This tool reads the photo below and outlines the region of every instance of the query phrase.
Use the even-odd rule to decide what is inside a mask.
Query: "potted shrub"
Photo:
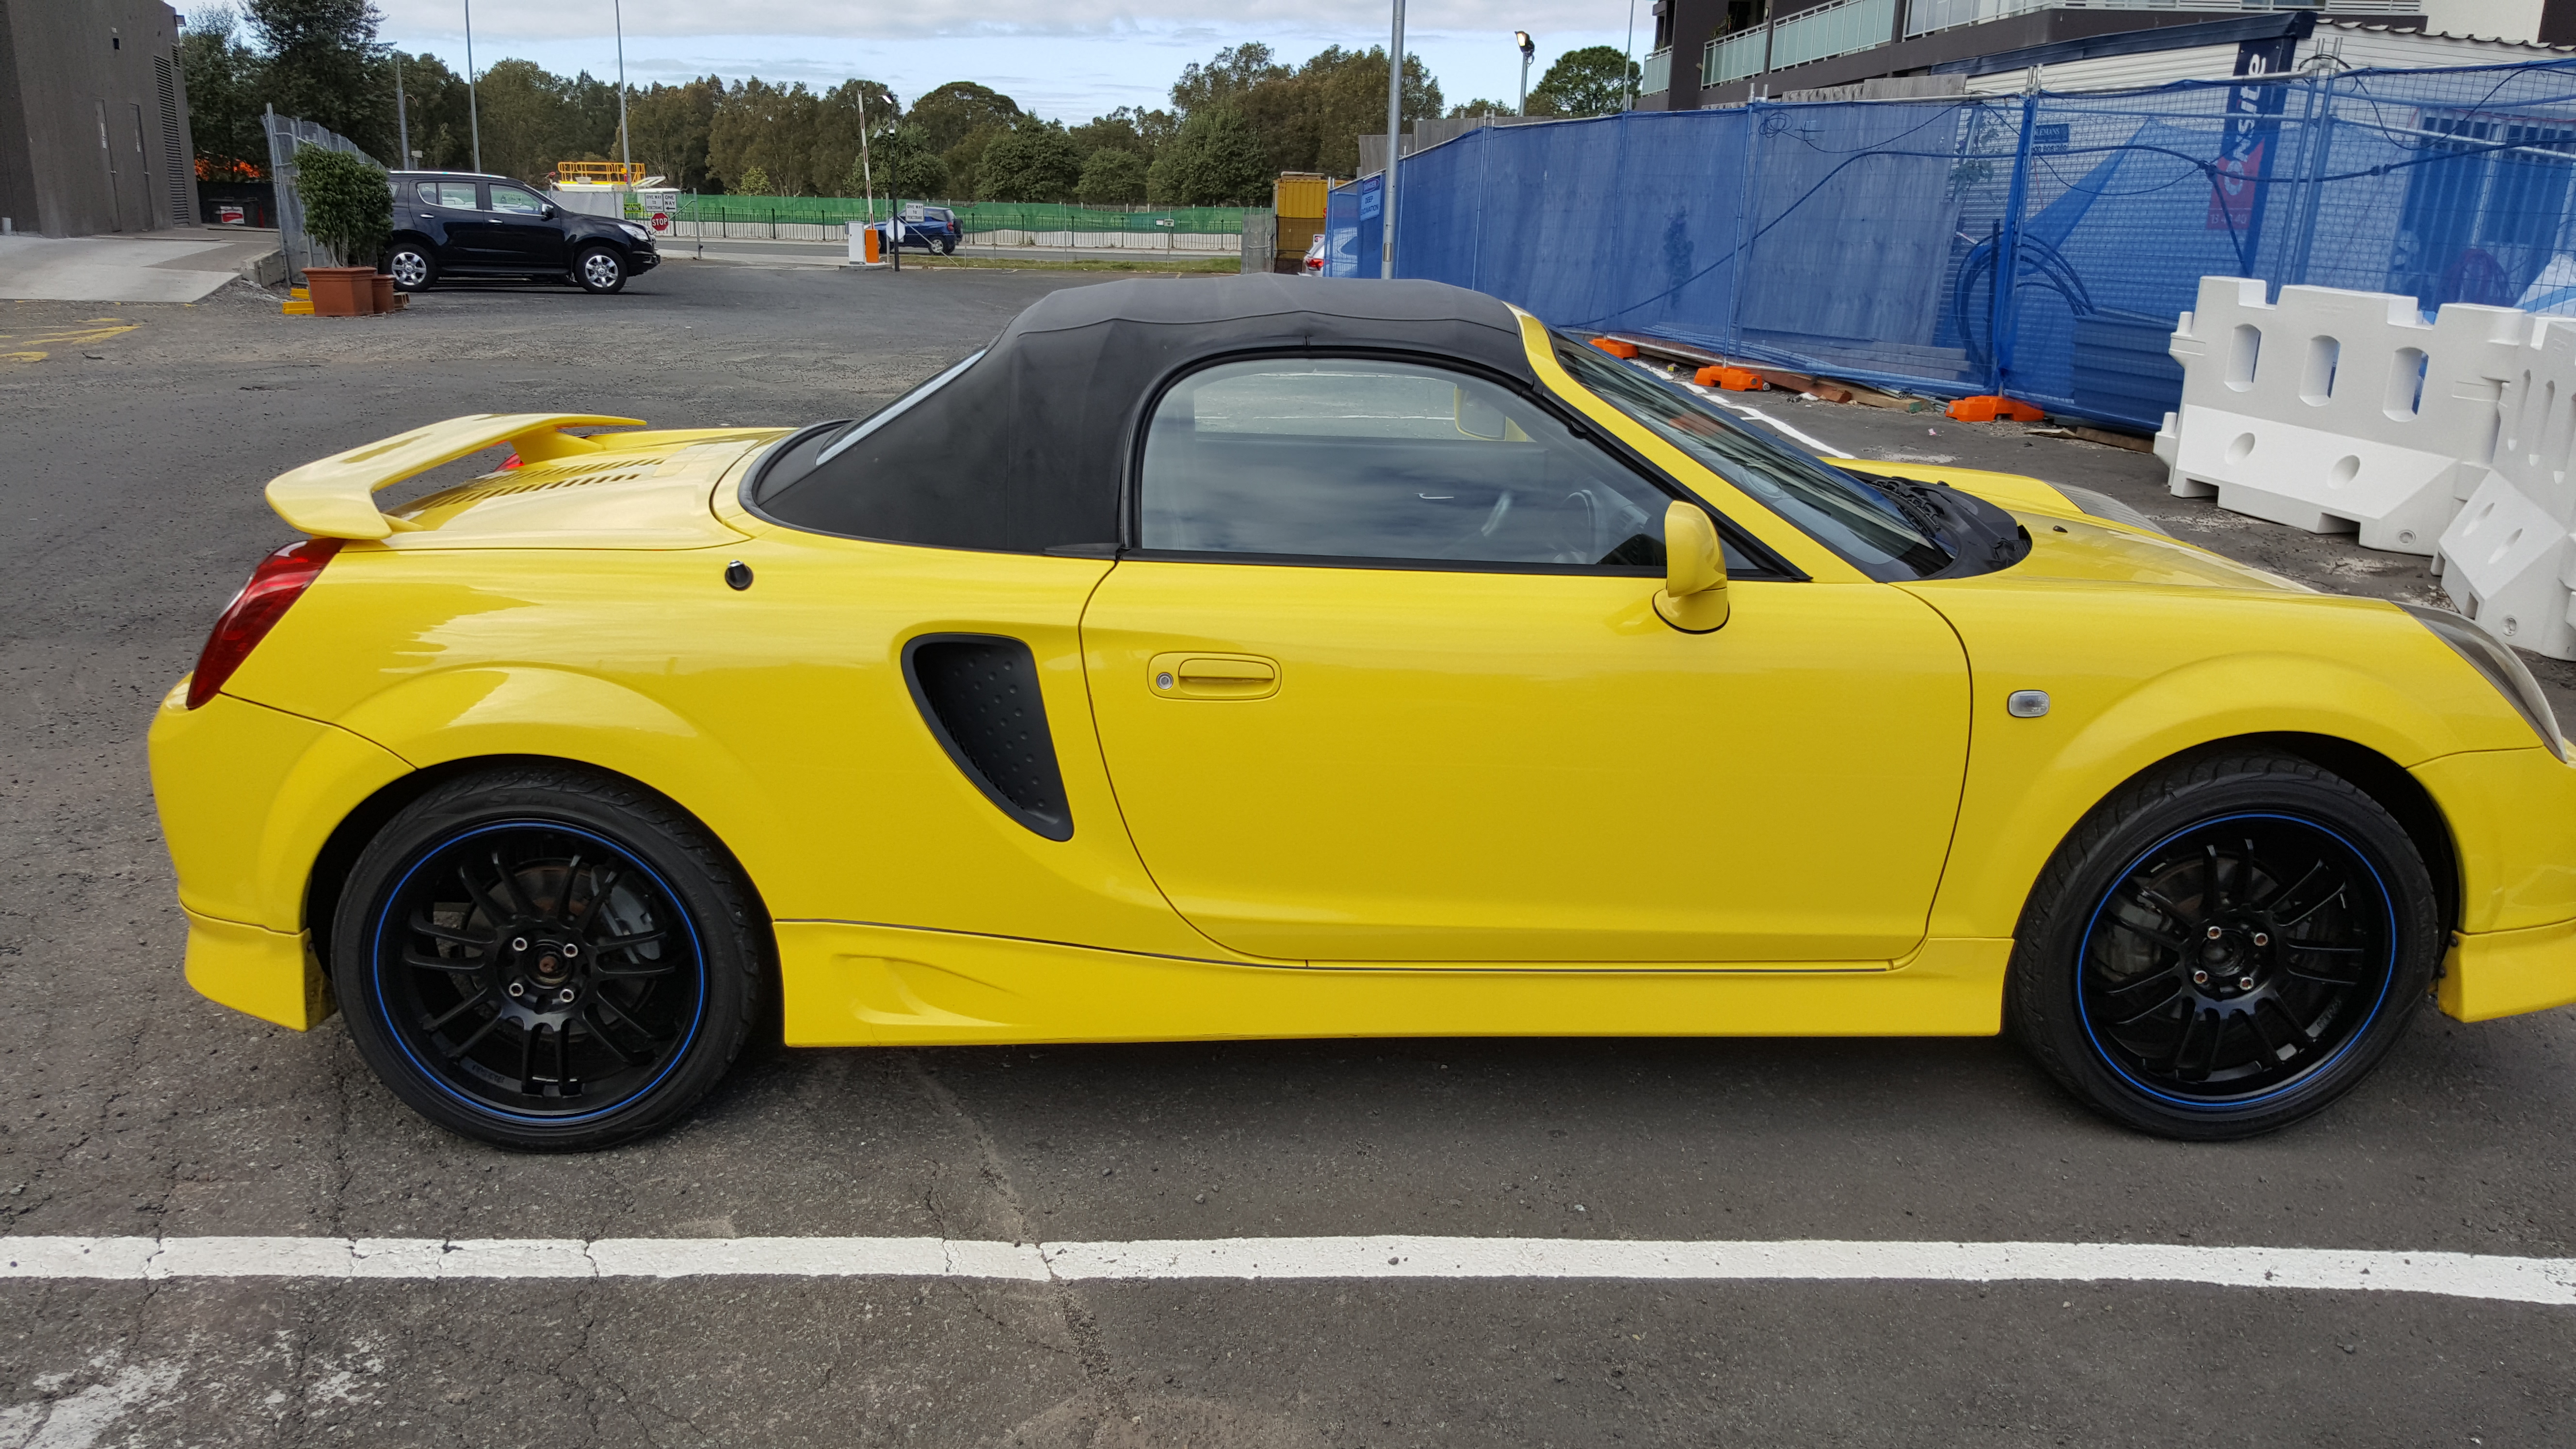
[[[329,255],[335,266],[308,266],[305,270],[316,316],[364,315],[374,311],[373,263],[390,237],[391,195],[388,173],[358,155],[307,144],[296,148],[297,190],[303,204],[305,229],[316,248]],[[362,257],[367,265],[349,265]]]

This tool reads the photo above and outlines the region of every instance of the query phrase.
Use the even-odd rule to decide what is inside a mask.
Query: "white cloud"
[[[948,80],[971,79],[996,88],[1040,115],[1076,122],[1120,105],[1162,106],[1181,65],[1241,41],[1264,41],[1291,64],[1334,44],[1363,49],[1386,42],[1389,12],[1384,0],[1241,0],[1224,20],[1212,20],[1205,0],[1005,0],[972,9],[954,6],[870,7],[813,0],[624,0],[625,67],[632,83],[672,82],[708,73],[827,85],[858,75],[885,82],[906,100]],[[1558,54],[1585,44],[1627,44],[1627,0],[1527,0],[1510,11],[1465,0],[1410,0],[1406,49],[1425,60],[1450,101],[1513,97],[1520,62],[1500,15],[1532,30],[1540,44],[1532,82]],[[559,73],[617,74],[610,0],[535,5],[519,0],[485,0],[474,8],[473,59],[480,68],[506,57],[524,57]],[[461,0],[376,0],[385,15],[383,37],[406,50],[433,52],[461,70],[465,61]],[[1651,37],[1650,0],[1636,0],[1637,22]]]

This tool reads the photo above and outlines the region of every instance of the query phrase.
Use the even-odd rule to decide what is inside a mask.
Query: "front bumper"
[[[649,244],[630,247],[629,260],[629,269],[631,273],[638,274],[651,270],[660,264],[661,259],[656,250]]]
[[[2463,1021],[2485,1020],[2576,1003],[2576,769],[2539,749],[2463,752],[2425,762],[2409,772],[2425,787],[2448,824],[2459,862],[2460,910],[2453,946],[2447,954],[2436,1000],[2445,1013]]]

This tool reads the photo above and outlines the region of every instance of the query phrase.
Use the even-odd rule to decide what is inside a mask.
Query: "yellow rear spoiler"
[[[288,525],[311,535],[352,539],[379,539],[419,525],[387,516],[372,503],[373,492],[505,442],[513,445],[521,461],[534,464],[606,449],[607,443],[558,432],[568,426],[642,426],[642,419],[566,414],[480,414],[450,419],[311,462],[272,479],[265,491],[270,506]]]

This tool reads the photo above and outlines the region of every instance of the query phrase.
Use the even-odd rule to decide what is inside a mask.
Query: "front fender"
[[[1932,935],[2010,935],[2049,856],[2092,808],[2130,778],[2185,751],[2234,738],[2291,732],[2349,741],[2406,768],[2461,751],[2528,748],[2530,732],[2486,683],[2428,632],[2383,603],[2315,595],[2260,595],[2213,589],[2152,590],[2076,584],[2016,585],[1988,579],[1917,588],[1958,627],[1971,661],[1971,752],[1953,851],[1932,915]],[[2011,693],[2032,688],[2051,695],[2046,716],[2017,719],[2004,707]]]

